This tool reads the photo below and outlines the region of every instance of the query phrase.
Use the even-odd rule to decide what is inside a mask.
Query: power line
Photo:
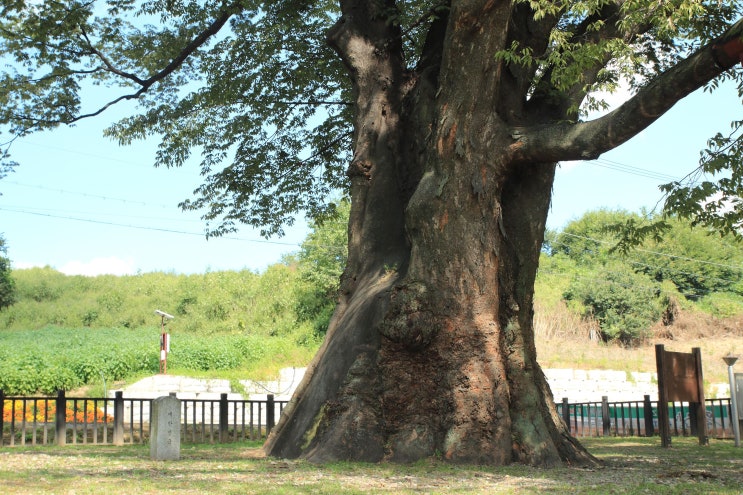
[[[632,265],[636,265],[642,267],[653,270],[658,270],[667,272],[674,274],[695,277],[699,277],[699,273],[691,273],[676,269],[671,269],[667,267],[660,267],[655,265],[651,265],[643,262],[631,259],[627,259],[626,262]],[[739,281],[706,275],[701,275],[706,279],[733,284],[737,283]],[[701,294],[691,293],[682,293],[683,295],[690,296],[701,296]],[[569,247],[566,243],[555,242],[554,244]],[[547,270],[542,273],[558,273],[556,272]],[[580,276],[577,278],[586,278],[581,276]],[[594,254],[598,254],[597,252],[593,252]],[[619,261],[626,261],[620,259]],[[617,259],[615,256],[613,259]]]
[[[602,158],[589,161],[587,163],[628,174],[662,181],[671,182],[680,180],[682,178],[651,170],[633,166]]]
[[[684,256],[636,248],[636,251],[661,256],[687,261],[690,261],[725,268],[729,268],[740,272],[743,271],[743,266],[736,266],[692,258]],[[611,245],[611,242],[580,235],[562,232],[558,235],[563,235],[607,245]]]
[[[127,224],[69,216],[0,207],[0,211],[6,211],[16,213],[89,223],[110,226],[177,234],[203,237],[206,234],[173,229]],[[740,272],[742,267],[723,264],[681,256],[647,250],[637,250],[648,253],[678,259],[734,269]],[[299,247],[303,244],[259,239],[251,239],[233,236],[220,236],[224,239],[246,242]],[[572,237],[587,240],[601,244],[612,244],[607,241],[563,232],[562,234]],[[344,246],[313,244],[314,247],[338,250],[343,250]],[[578,278],[603,283],[619,283],[615,281],[609,281],[578,275]],[[629,263],[655,269],[662,268],[629,259]],[[549,270],[539,270],[544,274],[557,274],[557,272]],[[681,293],[685,296],[701,296],[701,294],[691,293]],[[721,281],[733,283],[736,281],[711,277]],[[696,275],[676,270],[671,271],[685,275]],[[637,287],[643,290],[655,289],[648,286]],[[564,245],[566,244],[557,242],[556,244]]]
[[[206,233],[200,233],[174,229],[137,225],[118,223],[116,222],[60,215],[51,213],[45,213],[38,211],[31,211],[13,208],[4,207],[0,207],[0,211],[6,211],[16,213],[81,222],[142,230],[157,231],[167,233],[204,237]],[[321,248],[331,250],[345,250],[347,246],[303,242],[303,243],[275,241],[263,239],[257,239],[223,235],[218,238],[237,241],[296,247],[300,247],[305,244],[312,247]]]
[[[32,147],[49,149],[82,156],[86,156],[92,158],[103,161],[116,162],[134,166],[138,168],[151,168],[151,166],[132,161],[110,156],[105,156],[92,153],[83,152],[78,149],[72,149],[35,142],[27,139],[29,138],[25,138],[22,140],[16,141],[15,145],[28,145]]]
[[[155,217],[151,215],[133,215],[117,213],[106,213],[94,211],[64,210],[53,208],[37,208],[14,205],[5,205],[4,208],[8,211],[12,211],[18,213],[38,214],[50,213],[48,214],[60,215],[63,213],[70,215],[92,215],[125,218],[156,220],[171,222],[182,222],[203,224],[200,220],[195,220],[182,217],[178,218],[168,217]]]
[[[585,161],[586,163],[632,175],[665,181],[674,181],[682,180],[678,177],[631,165],[603,158]],[[75,217],[57,215],[10,208],[0,208],[0,210],[10,211],[18,213],[114,226],[196,236],[203,236],[206,234],[155,227],[140,226]],[[170,209],[173,205],[155,204],[121,198],[92,194],[85,192],[67,190],[6,180],[5,183],[25,187],[95,198],[145,206],[157,206]],[[741,271],[743,267],[729,265],[661,252],[639,249],[637,251],[655,255],[716,266]],[[55,146],[44,145],[37,143],[25,142],[29,145],[60,150],[66,152],[141,166],[129,161],[87,153]],[[281,245],[300,246],[300,244],[256,239],[250,239],[228,236],[221,236],[221,238],[233,240]],[[561,234],[604,244],[612,244],[607,241],[562,232]],[[343,249],[343,246],[318,246],[331,249]],[[643,263],[633,262],[637,264]]]
[[[156,206],[162,208],[171,208],[174,206],[172,205],[147,203],[147,202],[128,199],[95,194],[87,193],[89,192],[73,191],[58,188],[48,187],[40,185],[27,184],[15,181],[11,181],[5,180],[4,183],[18,186],[66,194],[76,195],[91,198],[121,202],[127,204],[131,204],[143,206]]]
[[[103,225],[161,232],[185,235],[205,237],[205,233],[200,233],[159,227],[125,224],[114,222],[69,216],[57,215],[49,213],[36,212],[24,210],[18,210],[4,207],[0,207],[0,211],[6,211],[16,213],[74,221]],[[260,243],[277,245],[294,246],[298,247],[300,245],[295,243],[257,239],[253,239],[231,236],[220,236],[221,239],[235,240],[238,241]]]
[[[733,269],[739,273],[743,272],[743,267],[739,267],[681,256],[666,253],[637,249],[640,251],[648,253],[667,257],[717,266]],[[701,276],[696,273],[691,273],[676,269],[670,269],[663,267],[652,265],[631,259],[622,260],[615,256],[614,260],[625,261],[632,265],[635,265],[653,270],[664,270],[674,274],[696,277]],[[586,281],[597,284],[619,285],[625,288],[631,288],[628,284],[618,282],[594,277],[590,277],[580,274],[573,275],[575,279]],[[567,236],[587,240],[600,244],[613,244],[610,242],[585,236],[561,232]],[[739,281],[706,275],[702,275],[704,278],[733,284]],[[539,272],[543,274],[564,276],[565,273],[553,270],[540,268]],[[702,297],[706,294],[702,294],[695,292],[689,292],[679,291],[679,293],[685,297]],[[634,285],[639,290],[658,290],[652,286],[640,285]],[[553,244],[569,247],[569,245],[558,241]],[[609,271],[610,275],[619,273]]]
[[[633,288],[644,291],[650,294],[655,294],[662,289],[659,284],[655,286],[632,284],[623,283],[616,280],[609,280],[602,278],[595,277],[579,274],[577,274],[572,277],[576,280],[586,281],[595,285],[601,284],[608,286],[618,286],[627,289]],[[565,276],[566,274],[560,271],[546,269],[546,270],[540,268],[539,272],[542,274],[551,275]],[[692,297],[700,298],[704,296],[704,294],[693,292],[685,292],[679,291],[678,293],[687,298]],[[622,275],[618,272],[606,272],[615,275]]]
[[[38,211],[32,211],[16,208],[0,207],[0,211],[4,211],[37,216],[82,222],[119,227],[195,236],[205,236],[203,232],[198,233],[168,228],[136,225],[94,219],[60,215],[51,213],[45,213]],[[694,258],[638,248],[637,251],[649,254],[714,266],[731,269],[739,272],[743,271],[743,267],[704,260]],[[300,247],[302,244],[260,239],[251,239],[233,236],[220,236],[220,238],[231,240]],[[611,245],[612,243],[608,241],[561,231],[560,235],[586,240],[600,244]],[[344,246],[313,244],[313,246],[330,249],[343,249]],[[629,259],[630,262],[641,265],[644,263]],[[728,282],[735,282],[729,280],[719,279]],[[556,244],[563,245],[567,244],[557,242]],[[650,267],[659,269],[661,267]],[[694,275],[687,273],[683,273],[687,275]]]

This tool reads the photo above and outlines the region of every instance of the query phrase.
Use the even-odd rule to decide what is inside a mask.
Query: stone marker
[[[152,408],[150,418],[150,452],[152,460],[178,460],[180,456],[180,421],[181,401],[173,395],[156,398],[152,402]]]

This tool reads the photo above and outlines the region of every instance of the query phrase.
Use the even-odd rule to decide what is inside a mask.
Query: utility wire
[[[660,289],[660,283],[658,287],[646,285],[632,285],[613,280],[608,280],[604,278],[599,278],[581,274],[577,274],[572,276],[576,280],[589,282],[594,285],[617,286],[627,289],[635,289],[643,291],[654,296]],[[564,272],[546,269],[548,270],[539,269],[539,273],[547,275],[551,275],[566,276]],[[685,297],[701,298],[705,295],[694,292],[685,292],[679,291],[678,293]],[[619,272],[608,271],[607,274],[621,275]]]
[[[73,210],[62,210],[54,208],[33,208],[15,205],[5,205],[4,209],[18,213],[29,214],[42,214],[47,213],[61,216],[62,213],[70,215],[91,215],[124,218],[155,220],[171,222],[189,223],[203,225],[202,221],[188,218],[181,216],[180,218],[168,217],[155,217],[151,215],[132,215],[116,213],[109,213]],[[93,218],[89,220],[95,221]]]
[[[602,158],[593,160],[585,162],[586,163],[632,175],[668,182],[679,181],[682,178],[647,169],[641,168]]]
[[[14,208],[0,208],[5,211],[98,224],[195,236],[203,236],[206,234],[156,227],[140,226],[75,217],[36,212]],[[678,177],[642,168],[603,158],[582,162],[632,175],[665,181],[674,181],[681,179]],[[156,206],[164,208],[172,208],[172,205],[156,204],[77,191],[73,191],[5,180],[5,183],[24,187],[82,196],[145,206]],[[637,251],[681,260],[694,262],[742,271],[743,267],[724,264],[661,252],[639,249]],[[70,153],[117,161],[139,166],[133,162],[95,155],[65,148],[34,143],[25,143],[35,146],[64,151]],[[221,236],[221,238],[240,241],[293,246],[299,246],[301,244],[257,239],[252,239],[230,236]],[[604,244],[612,244],[608,241],[563,232],[560,234]],[[344,249],[344,246],[333,246],[317,245],[315,246],[331,249]],[[637,265],[642,263],[629,260]]]
[[[68,216],[58,215],[47,213],[36,212],[0,207],[0,211],[6,211],[37,216],[75,221],[112,226],[129,228],[143,230],[155,231],[178,234],[205,237],[204,233],[191,232],[180,230],[156,227],[126,224],[121,223]],[[257,239],[253,239],[231,236],[221,236],[219,238],[240,241],[269,244],[291,246],[300,246],[296,243]]]
[[[695,262],[725,268],[729,268],[738,271],[743,271],[743,266],[738,266],[720,263],[692,258],[684,256],[636,248],[636,251],[661,256],[687,261]],[[609,241],[597,239],[585,236],[563,232],[558,235],[564,235],[570,237],[586,240],[606,245],[612,245],[613,243]]]
[[[104,225],[177,234],[196,236],[204,236],[203,233],[190,232],[181,230],[127,224],[52,214],[48,213],[34,212],[0,207],[0,211],[6,211],[24,214]],[[251,239],[233,236],[222,236],[221,238],[238,241],[298,247],[302,244],[258,239]],[[741,271],[741,268],[692,258],[644,250],[648,253],[696,262],[729,268]],[[591,241],[602,244],[611,244],[607,241],[572,234],[562,233],[569,236]],[[578,279],[611,284],[620,284],[615,281],[610,281],[578,275]],[[344,250],[344,246],[312,245],[316,247],[338,250]],[[628,260],[630,263],[661,270],[661,267],[649,265],[633,260]],[[559,274],[555,271],[539,269],[542,274]],[[648,286],[637,286],[641,290],[656,290],[655,288]],[[682,293],[682,295],[701,297],[701,294],[691,293]],[[734,283],[735,281],[713,277],[717,280]],[[672,272],[687,275],[696,275],[674,270]],[[557,242],[561,246],[566,244]]]
[[[44,143],[35,142],[26,138],[16,141],[15,146],[27,146],[39,148],[44,148],[63,152],[97,159],[99,164],[101,161],[116,162],[125,164],[139,168],[151,168],[151,165],[144,165],[140,163],[129,160],[113,157],[109,155],[102,155],[81,151],[78,149],[71,149],[63,147],[51,145]],[[76,162],[79,164],[85,162]]]
[[[653,270],[657,270],[667,272],[673,274],[683,275],[693,277],[702,277],[705,279],[734,284],[738,282],[737,280],[733,280],[717,277],[706,275],[701,275],[697,273],[691,273],[676,269],[670,269],[667,267],[660,267],[655,265],[651,265],[643,262],[631,259],[619,260],[628,262],[630,264]],[[701,294],[689,293],[682,293],[685,295],[702,296]],[[555,242],[555,245],[570,246],[564,243]],[[547,270],[542,272],[556,274],[557,272]],[[592,254],[598,255],[599,253],[595,251],[591,251]],[[615,272],[606,272],[609,273],[617,273]],[[577,278],[585,278],[580,276]]]
[[[3,207],[0,206],[0,211],[5,211],[17,213],[45,217],[89,223],[110,226],[153,231],[185,235],[205,237],[205,233],[192,232],[181,230],[138,225],[126,224],[116,222],[60,215]],[[224,239],[237,241],[296,247],[300,247],[306,243],[287,242],[231,236],[219,236],[220,239]],[[344,250],[346,246],[327,245],[310,243],[309,246],[333,250]]]
[[[147,203],[147,202],[116,197],[94,194],[78,191],[73,191],[39,185],[28,184],[15,181],[4,180],[3,183],[10,184],[22,187],[48,191],[64,194],[67,194],[110,201],[115,201],[125,203],[125,204],[145,206],[154,206],[162,208],[171,208],[174,206],[172,205]]]

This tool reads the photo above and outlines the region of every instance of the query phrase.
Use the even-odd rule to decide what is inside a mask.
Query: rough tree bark
[[[576,86],[555,97],[554,87],[529,88],[534,75],[525,68],[506,66],[492,55],[515,40],[543,52],[555,19],[534,20],[526,5],[514,8],[510,1],[472,0],[451,2],[449,13],[431,26],[418,67],[406,71],[399,30],[375,9],[379,2],[341,1],[343,16],[327,37],[348,68],[356,96],[354,157],[348,171],[353,186],[348,265],[342,279],[340,299],[325,340],[304,379],[265,446],[268,455],[324,461],[342,459],[407,462],[437,454],[453,462],[495,464],[518,462],[534,465],[587,464],[597,462],[568,433],[557,414],[547,382],[537,362],[532,326],[533,290],[556,164],[560,160],[593,157],[629,139],[680,99],[736,62],[726,51],[723,66],[713,46],[706,47],[640,93],[621,108],[596,122],[566,124],[569,107],[585,97]],[[611,24],[593,36],[617,36]],[[608,18],[617,6],[611,3],[603,14]],[[599,66],[585,78],[594,78]]]

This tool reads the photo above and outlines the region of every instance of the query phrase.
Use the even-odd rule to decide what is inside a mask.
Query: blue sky
[[[630,211],[638,211],[642,208],[653,209],[662,198],[658,185],[682,178],[698,166],[700,151],[706,147],[707,140],[718,132],[729,133],[731,120],[743,118],[741,100],[734,85],[727,83],[713,93],[699,90],[681,101],[648,128],[623,145],[603,155],[597,160],[563,164],[558,171],[554,187],[552,208],[548,220],[548,228],[560,228],[573,219],[580,217],[585,211],[602,207],[626,209]]]
[[[122,148],[102,136],[102,129],[119,114],[124,115],[120,109],[97,118],[81,122],[75,128],[62,128],[16,141],[12,148],[13,157],[22,164],[0,183],[0,231],[5,237],[13,268],[48,265],[69,274],[130,274],[154,271],[201,273],[207,271],[248,269],[261,271],[287,254],[296,251],[307,232],[302,219],[281,238],[267,241],[246,226],[229,238],[204,239],[204,224],[197,213],[184,213],[177,206],[201,183],[197,164],[179,169],[156,169],[152,165],[157,143],[155,139]],[[681,102],[652,126],[621,147],[603,155],[598,161],[563,164],[558,172],[548,224],[549,228],[560,228],[586,211],[600,207],[623,208],[633,211],[654,207],[660,198],[659,184],[684,176],[697,166],[699,152],[714,133],[727,131],[731,120],[741,117],[741,102],[734,87],[726,86],[712,94],[699,91]]]

